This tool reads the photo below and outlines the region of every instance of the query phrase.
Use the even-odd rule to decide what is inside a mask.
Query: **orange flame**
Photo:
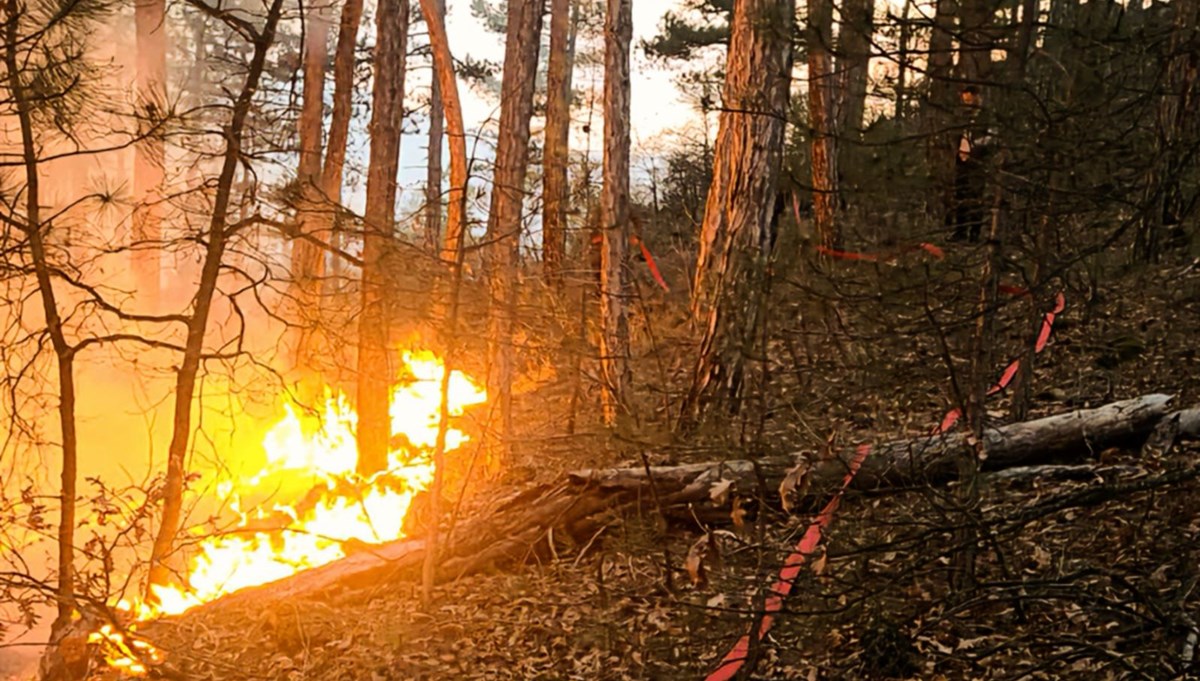
[[[405,378],[393,389],[389,411],[393,436],[388,469],[364,481],[357,474],[356,414],[343,394],[327,393],[321,419],[303,420],[291,405],[284,405],[284,417],[263,437],[266,465],[255,474],[237,481],[222,481],[217,490],[241,517],[234,531],[201,539],[194,549],[186,584],[153,587],[157,603],[120,604],[140,621],[179,613],[244,588],[265,584],[345,557],[345,542],[381,543],[405,537],[404,519],[415,496],[431,484],[434,474],[433,455],[437,440],[444,362],[429,351],[404,351]],[[132,674],[144,673],[145,667],[131,648],[130,643],[115,632],[100,630],[91,639],[105,650],[110,665]],[[467,407],[485,402],[487,392],[462,372],[452,370],[447,391],[449,416],[461,416]],[[448,425],[446,433],[446,452],[451,452],[469,441],[468,434]],[[290,503],[259,504],[252,512],[241,508],[244,499],[291,496]]]

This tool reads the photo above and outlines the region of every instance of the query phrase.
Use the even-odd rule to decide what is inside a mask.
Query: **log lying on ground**
[[[782,457],[670,466],[636,467],[571,472],[554,484],[538,486],[518,494],[487,515],[463,524],[454,532],[453,543],[442,558],[439,580],[450,579],[553,553],[557,547],[583,546],[626,511],[655,511],[657,498],[666,511],[686,509],[692,504],[708,502],[713,483],[731,479],[742,496],[772,497],[795,457]],[[1138,446],[1164,421],[1172,422],[1171,437],[1200,436],[1200,410],[1169,412],[1170,396],[1157,394],[988,430],[985,435],[985,471],[1037,464],[1077,461],[1113,445]],[[220,607],[222,603],[256,603],[326,593],[334,586],[369,586],[419,570],[425,551],[421,540],[404,540],[376,547],[262,587],[243,591],[203,607]],[[965,434],[947,434],[890,442],[876,446],[851,485],[858,490],[876,490],[949,481],[955,476],[955,458],[968,446]],[[837,458],[814,465],[811,490],[814,502],[841,482],[853,451],[847,451]]]

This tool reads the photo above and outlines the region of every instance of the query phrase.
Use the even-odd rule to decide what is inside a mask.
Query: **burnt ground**
[[[1200,677],[1200,664],[1185,661],[1188,637],[1200,619],[1200,483],[1161,479],[1197,461],[1200,446],[1182,443],[1166,451],[1107,450],[1093,453],[1094,470],[1071,479],[984,477],[979,508],[967,514],[956,508],[954,490],[923,488],[846,496],[829,535],[823,569],[805,569],[779,622],[757,654],[754,679],[1159,679]],[[749,625],[765,588],[810,519],[765,507],[741,527],[662,526],[651,517],[628,515],[588,547],[506,571],[471,576],[436,588],[435,607],[423,613],[416,584],[396,579],[299,601],[215,609],[154,624],[148,633],[168,658],[171,674],[190,679],[669,679],[702,678]],[[645,451],[658,461],[711,460],[927,433],[953,401],[942,347],[962,347],[968,324],[928,329],[928,319],[953,319],[953,306],[973,304],[969,293],[929,295],[927,269],[876,268],[869,276],[893,281],[907,299],[840,304],[819,322],[802,305],[779,317],[780,337],[814,339],[779,348],[776,401],[746,408],[751,416],[705,426],[685,443],[671,438],[660,401],[687,370],[686,351],[646,352],[635,371],[644,394],[653,395],[638,422],[609,435],[596,431],[591,409],[579,408],[577,434],[562,435],[575,382],[566,370],[522,397],[522,442],[500,480],[490,483],[480,497],[500,495],[568,469],[617,463]],[[1027,412],[1033,417],[1152,392],[1176,393],[1179,407],[1199,403],[1195,341],[1200,333],[1200,269],[1182,260],[1096,282],[1062,281],[1068,305],[1036,367]],[[1041,310],[1018,301],[1002,310],[996,330],[996,371],[1027,342]],[[706,563],[708,582],[696,587],[684,567],[684,556],[707,528],[718,537]],[[669,301],[643,312],[659,326],[652,342],[662,349],[676,342]],[[974,581],[951,578],[963,545],[976,546]],[[1016,386],[988,403],[995,421],[1011,421]],[[830,285],[852,298],[854,281],[836,282]],[[952,301],[932,315],[922,300]],[[595,404],[585,379],[580,405]]]

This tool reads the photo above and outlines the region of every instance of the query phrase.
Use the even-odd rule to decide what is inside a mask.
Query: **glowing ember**
[[[105,624],[97,631],[88,635],[88,643],[98,647],[102,652],[108,665],[113,668],[129,675],[138,676],[143,675],[148,671],[145,663],[158,663],[161,659],[160,653],[149,643],[125,634],[117,630],[110,624]]]
[[[133,609],[139,619],[178,613],[238,590],[271,582],[344,557],[346,541],[378,543],[405,537],[403,521],[415,495],[430,485],[434,471],[432,457],[437,437],[443,362],[431,352],[404,352],[405,372],[391,399],[390,413],[393,438],[388,470],[365,481],[357,476],[356,415],[343,394],[328,395],[321,418],[306,423],[289,404],[281,421],[263,438],[267,464],[261,471],[236,483],[226,481],[218,490],[241,516],[234,531],[201,540],[195,548],[186,585],[154,588],[158,605],[140,604]],[[450,416],[460,416],[466,407],[486,401],[486,392],[465,375],[454,370],[449,382],[448,401]],[[468,436],[456,428],[447,428],[446,451],[452,451],[468,441]],[[253,513],[240,510],[244,499],[276,499],[257,503]],[[287,504],[277,500],[290,496]]]

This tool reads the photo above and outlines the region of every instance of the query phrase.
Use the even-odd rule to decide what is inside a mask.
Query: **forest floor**
[[[1108,483],[1144,478],[1200,456],[1200,447],[1183,445],[1162,453],[1107,450],[1094,456],[1099,472],[1074,481],[983,478],[981,504],[970,518],[980,536],[974,584],[951,590],[949,574],[962,516],[954,510],[954,495],[934,488],[846,496],[827,539],[827,559],[799,580],[776,627],[759,651],[754,679],[1079,679],[1183,677],[1181,651],[1200,617],[1200,485],[1192,481],[1152,491],[1105,496],[1091,493]],[[661,525],[651,517],[628,516],[586,550],[508,571],[470,576],[436,588],[433,609],[421,611],[418,585],[402,579],[283,604],[216,608],[154,624],[151,637],[177,671],[188,679],[702,679],[748,627],[762,593],[812,518],[764,508],[752,524],[716,533],[721,561],[710,555],[707,584],[693,585],[683,559],[704,529]],[[1153,392],[1173,393],[1178,407],[1200,403],[1200,267],[1178,261],[1067,293],[1069,305],[1039,361],[1030,418]],[[816,366],[795,375],[806,403],[767,432],[776,450],[818,447],[822,437],[856,443],[928,432],[946,410],[946,372],[930,369],[938,354],[936,338],[883,332],[859,353],[887,359],[850,379],[846,366]],[[544,405],[527,399],[527,442],[510,469],[509,491],[533,480],[548,480],[565,470],[612,463],[635,448],[672,462],[736,457],[736,445],[668,446],[665,437],[651,434],[621,452],[594,432],[558,438],[561,426],[566,389],[560,386]],[[989,405],[997,421],[1007,421],[1011,395],[1001,393]],[[1016,321],[1011,334],[1019,345],[1030,326]]]

